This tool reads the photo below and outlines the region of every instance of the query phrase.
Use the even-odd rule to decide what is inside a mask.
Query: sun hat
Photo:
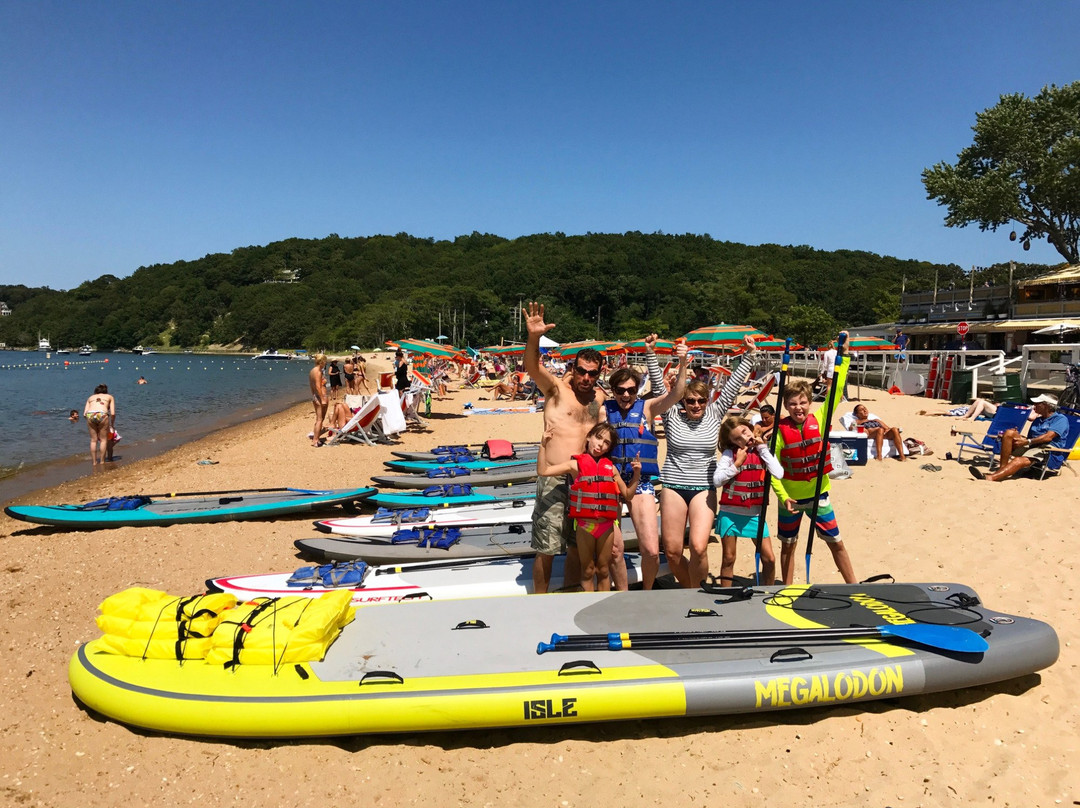
[[[1032,403],[1045,403],[1057,408],[1058,402],[1055,397],[1048,394],[1043,394],[1031,399]]]

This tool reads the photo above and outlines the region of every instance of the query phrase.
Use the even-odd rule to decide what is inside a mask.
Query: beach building
[[[901,330],[910,337],[910,348],[914,350],[956,350],[962,348],[1003,351],[1008,354],[1017,354],[1026,344],[1059,342],[1064,335],[1080,331],[1080,266],[1066,266],[1034,278],[1004,285],[986,286],[950,286],[929,291],[907,292],[901,295],[901,314],[891,331]],[[961,338],[958,327],[966,322],[966,336]]]
[[[8,316],[12,314],[12,311],[5,302],[0,301],[0,316]]]

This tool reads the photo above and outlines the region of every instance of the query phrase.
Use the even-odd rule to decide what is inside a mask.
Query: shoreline
[[[198,441],[241,425],[251,420],[272,417],[304,402],[280,397],[275,400],[239,409],[198,426],[176,431],[139,441],[123,441],[116,446],[116,460],[100,469],[85,466],[90,460],[88,451],[53,460],[44,461],[0,479],[0,502],[19,502],[26,497],[84,478],[107,474],[132,465],[154,459],[181,445]]]
[[[0,742],[7,769],[0,787],[10,803],[81,807],[89,793],[149,806],[239,800],[273,806],[331,805],[346,799],[391,805],[447,802],[472,806],[552,804],[683,804],[689,778],[697,799],[747,806],[890,804],[917,805],[969,804],[1050,805],[1080,799],[1077,782],[1079,717],[1072,705],[1080,680],[1080,656],[1070,639],[1080,633],[1080,616],[1072,609],[1073,509],[1079,479],[1068,473],[1043,481],[975,482],[960,464],[944,459],[958,439],[948,434],[956,419],[919,417],[916,410],[944,411],[947,403],[863,389],[862,400],[883,420],[928,443],[935,455],[903,463],[890,460],[853,467],[854,477],[833,483],[832,500],[859,579],[886,572],[899,581],[962,581],[974,588],[989,607],[1049,621],[1062,639],[1061,659],[1049,669],[1021,679],[945,693],[787,712],[486,731],[235,742],[142,733],[89,714],[73,701],[67,679],[67,662],[79,643],[97,637],[96,606],[108,595],[137,584],[181,595],[198,593],[209,576],[293,570],[300,565],[292,541],[313,532],[308,513],[293,519],[73,532],[0,518],[0,596],[9,607],[2,638],[8,651],[0,668],[0,706],[7,718]],[[530,439],[541,434],[543,414],[463,416],[461,407],[481,391],[465,390],[434,406],[426,431],[408,431],[397,446],[310,446],[311,405],[301,404],[235,425],[109,472],[108,478],[131,492],[270,487],[288,482],[326,489],[363,485],[397,449],[425,449],[440,443],[472,443],[485,438]],[[95,496],[95,474],[43,490],[51,499],[78,502]],[[817,542],[813,559],[814,582],[839,582],[827,550]],[[743,577],[754,567],[751,549],[740,545],[735,574]],[[719,571],[720,547],[710,544],[710,567]],[[219,465],[197,466],[209,453]]]

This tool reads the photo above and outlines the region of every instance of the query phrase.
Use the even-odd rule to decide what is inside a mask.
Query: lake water
[[[0,443],[0,500],[91,471],[88,428],[81,416],[86,399],[98,384],[106,384],[117,401],[117,430],[122,437],[114,452],[118,463],[155,454],[220,427],[281,410],[308,398],[306,376],[312,365],[306,361],[270,361],[224,355],[97,353],[88,357],[75,354],[46,357],[45,353],[0,351],[0,407],[4,420],[4,438]],[[80,421],[70,424],[67,416],[73,408],[80,413]],[[141,375],[148,384],[137,384]]]

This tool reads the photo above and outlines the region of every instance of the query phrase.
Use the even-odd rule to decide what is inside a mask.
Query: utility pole
[[[601,306],[598,306],[597,315],[597,332],[596,337],[598,341],[600,337],[600,324]]]

